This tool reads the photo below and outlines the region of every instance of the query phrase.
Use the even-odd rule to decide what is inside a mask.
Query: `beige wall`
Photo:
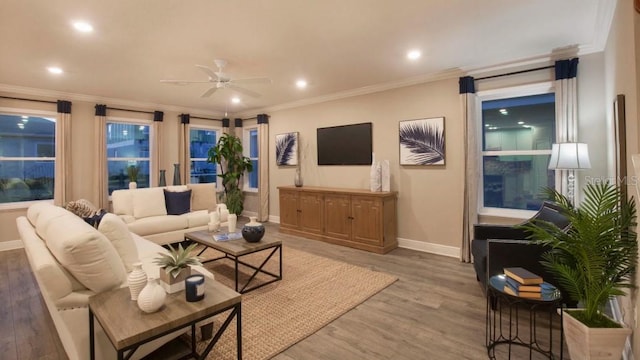
[[[398,234],[400,238],[459,248],[461,237],[463,146],[461,107],[458,91],[458,82],[456,78],[296,108],[269,112],[270,145],[275,143],[275,135],[288,132],[299,132],[301,165],[304,185],[314,186],[369,189],[369,166],[317,166],[316,128],[366,122],[373,122],[373,149],[376,160],[390,160],[391,189],[398,192]],[[438,167],[416,167],[399,165],[398,131],[399,121],[445,116],[446,165]],[[270,148],[270,216],[279,216],[278,186],[293,184],[295,168],[275,166],[275,148]]]

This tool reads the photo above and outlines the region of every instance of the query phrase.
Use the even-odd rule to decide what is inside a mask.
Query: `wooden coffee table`
[[[186,302],[184,290],[173,294],[168,294],[163,306],[159,311],[152,313],[145,313],[138,308],[136,301],[132,301],[129,288],[121,288],[97,294],[89,298],[90,359],[95,359],[94,318],[98,321],[117,352],[118,359],[128,359],[137,350],[140,345],[180,329],[191,326],[191,352],[190,356],[199,359],[204,359],[217,342],[232,320],[236,317],[237,329],[237,358],[242,360],[241,307],[241,295],[218,282],[210,279],[205,279],[205,298],[197,302]],[[196,323],[231,309],[233,309],[200,355],[196,351]]]
[[[243,239],[230,240],[226,241],[217,241],[213,239],[213,233],[206,231],[197,231],[193,232],[185,233],[184,238],[191,241],[204,245],[206,247],[200,252],[200,256],[208,247],[224,253],[224,256],[203,261],[206,263],[223,259],[229,259],[234,261],[235,269],[234,275],[235,285],[235,291],[241,293],[245,293],[259,288],[282,279],[282,244],[280,240],[270,238],[265,236],[261,241],[254,243],[250,243]],[[240,260],[240,257],[259,252],[271,250],[269,254],[258,267]],[[247,282],[240,288],[238,282],[238,274],[239,264],[243,265],[254,270]],[[276,251],[279,253],[279,270],[278,274],[273,273],[264,269],[265,264],[272,258]],[[249,285],[259,273],[265,274],[273,279],[250,288]]]

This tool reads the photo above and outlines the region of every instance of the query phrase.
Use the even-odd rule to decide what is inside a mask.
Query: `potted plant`
[[[159,273],[160,282],[164,289],[169,293],[173,293],[179,291],[184,290],[184,281],[191,273],[190,265],[202,265],[197,256],[190,255],[198,243],[194,243],[185,248],[184,249],[180,243],[176,249],[169,245],[169,253],[158,253],[159,257],[154,258],[154,263],[161,267]]]
[[[243,193],[240,187],[240,182],[245,171],[252,172],[253,168],[251,161],[248,157],[243,156],[243,149],[242,144],[239,138],[231,134],[223,134],[220,138],[215,146],[209,149],[208,154],[207,163],[220,164],[220,174],[217,176],[221,178],[225,196],[225,202],[230,213],[240,215],[243,210]]]
[[[139,167],[135,165],[129,165],[127,168],[127,172],[129,180],[129,189],[133,189],[137,188],[137,179],[139,171]]]
[[[571,299],[578,302],[581,309],[565,309],[563,316],[563,327],[571,359],[620,359],[626,338],[633,331],[622,326],[603,314],[603,308],[611,296],[625,295],[624,288],[634,288],[631,279],[636,270],[638,255],[637,235],[634,229],[636,225],[636,208],[634,200],[626,198],[619,187],[608,183],[587,185],[585,189],[585,200],[576,208],[565,196],[552,189],[545,190],[559,205],[562,213],[570,220],[570,228],[566,232],[549,223],[540,220],[524,227],[531,232],[531,238],[550,247],[549,251],[543,255],[542,265],[554,274]]]

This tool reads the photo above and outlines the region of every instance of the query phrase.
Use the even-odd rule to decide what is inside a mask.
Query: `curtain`
[[[95,139],[96,146],[95,163],[95,173],[94,180],[96,184],[97,194],[97,207],[103,209],[109,209],[108,177],[107,162],[106,126],[107,119],[106,114],[107,106],[99,104],[95,106],[95,118],[96,122]]]
[[[473,226],[477,223],[478,219],[477,211],[478,207],[477,201],[478,197],[479,163],[477,132],[476,99],[474,78],[470,76],[466,76],[459,79],[459,90],[461,97],[462,109],[464,125],[464,179],[463,202],[462,240],[460,258],[461,262],[471,262],[471,242],[473,234]]]
[[[258,179],[259,183],[258,188],[259,203],[258,210],[258,220],[263,222],[269,220],[269,150],[268,115],[264,114],[260,114],[257,116],[258,130],[258,149],[259,153],[258,172]]]
[[[180,114],[180,120],[181,124],[180,127],[179,150],[179,165],[180,169],[179,171],[181,179],[181,183],[187,184],[190,174],[190,124],[190,114]],[[176,185],[172,180],[171,184]]]
[[[560,60],[555,62],[555,83],[556,105],[556,142],[577,142],[577,133],[578,129],[577,118],[577,71],[579,59],[575,58],[567,60]],[[556,178],[555,176],[556,189],[564,195],[568,195],[568,177],[575,170],[555,170]],[[575,185],[575,189],[579,189],[578,180],[576,177]],[[578,198],[576,190],[575,198]]]
[[[54,185],[54,204],[60,206],[64,205],[70,200],[72,176],[71,141],[71,102],[67,101],[57,100],[57,118],[55,132],[55,162]]]
[[[157,185],[159,181],[159,172],[161,164],[164,159],[161,144],[163,144],[163,119],[164,113],[161,111],[154,111],[153,123],[152,142],[152,152],[150,168],[149,181],[149,187],[153,187],[153,180]]]

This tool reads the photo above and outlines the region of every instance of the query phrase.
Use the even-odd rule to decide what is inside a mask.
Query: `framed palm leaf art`
[[[294,166],[298,165],[298,132],[289,132],[291,133],[277,134],[275,138],[276,144],[276,164],[279,166]]]
[[[444,117],[433,118],[399,121],[399,130],[400,165],[415,165],[422,166],[445,165],[445,136]]]

